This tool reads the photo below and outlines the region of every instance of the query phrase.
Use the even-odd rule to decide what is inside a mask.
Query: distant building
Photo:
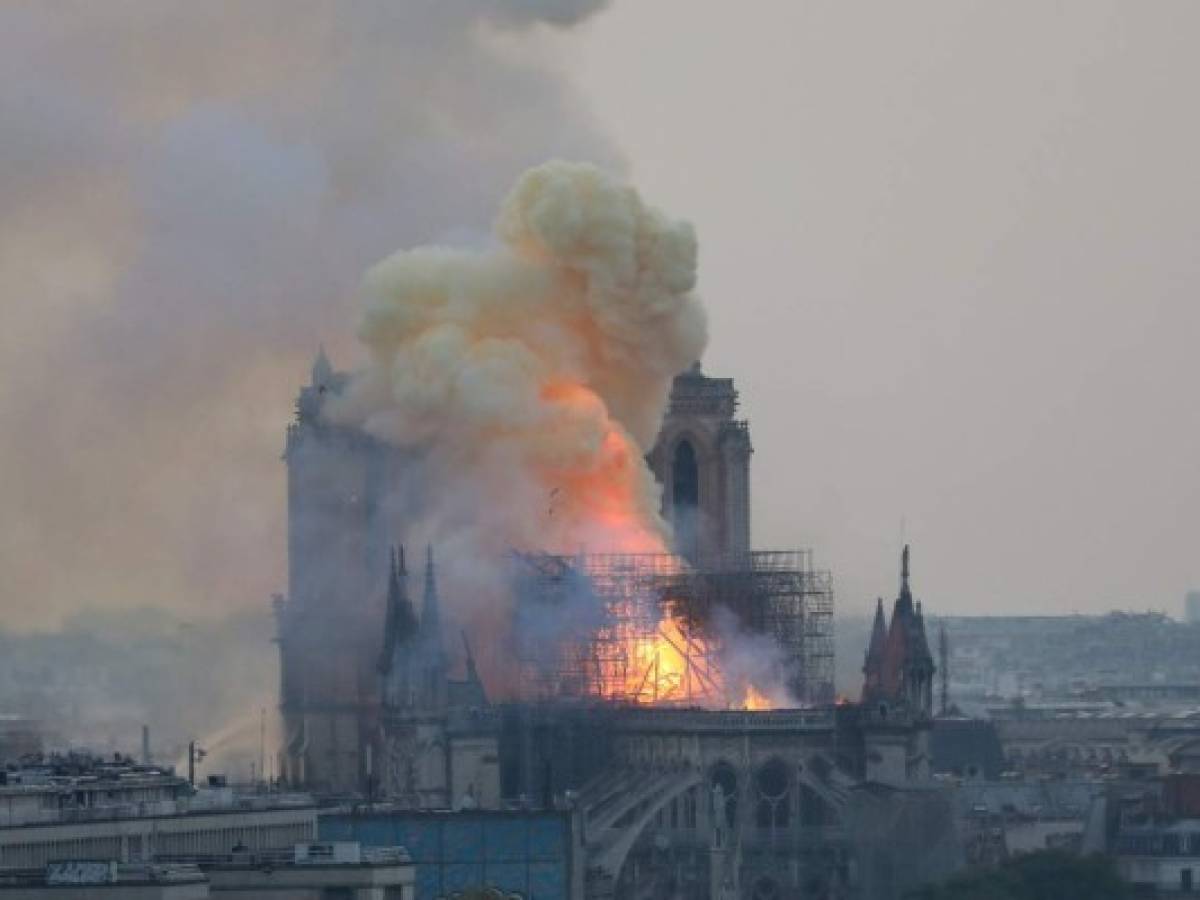
[[[1190,624],[1200,624],[1200,590],[1194,590],[1187,593],[1185,599],[1185,619]]]
[[[334,812],[321,816],[319,828],[322,841],[359,841],[365,848],[404,845],[415,867],[417,900],[454,896],[455,892],[472,887],[498,891],[497,896],[565,900],[582,895],[583,863],[579,849],[578,822],[565,810],[430,812],[381,808],[356,812]]]
[[[1003,780],[965,780],[955,790],[960,836],[971,865],[991,865],[1015,855],[1049,849],[1085,853],[1103,849],[1102,802],[1103,789],[1098,782],[1079,779],[1031,782]]]
[[[17,761],[26,756],[36,755],[42,751],[42,736],[40,723],[23,715],[0,713],[0,764]]]
[[[216,857],[206,856],[190,860],[208,877],[210,894],[215,897],[227,895],[258,900],[377,900],[415,900],[415,867],[405,848],[393,846],[365,847],[356,842],[322,842],[300,844],[286,850],[262,852],[236,852]]]
[[[932,771],[936,774],[943,774],[968,779],[998,779],[1005,768],[1004,752],[995,723],[984,720],[961,717],[944,717],[935,720],[932,735]]]
[[[0,870],[0,900],[174,900],[197,900],[224,895],[265,900],[414,900],[414,867],[405,849],[397,847],[368,848],[348,843],[306,843],[282,850],[262,852],[240,851],[228,854],[184,857],[175,860],[127,864],[102,860],[60,860],[38,869]]]
[[[1200,636],[1200,624],[1184,623],[1159,613],[1114,612],[1104,615],[943,617],[931,620],[931,626],[944,627],[948,636],[949,686],[957,707],[969,714],[982,715],[988,707],[1018,698],[1027,703],[1103,698],[1149,705],[1193,705],[1196,699],[1180,686],[1200,685],[1200,657],[1194,651]]]
[[[1190,895],[1200,887],[1200,775],[1172,775],[1147,785],[1139,792],[1125,792],[1109,801],[1112,806],[1110,852],[1116,856],[1120,874],[1145,896]]]
[[[61,859],[113,860],[119,863],[149,861],[164,855],[229,853],[236,845],[251,850],[277,849],[315,838],[317,806],[305,795],[275,795],[235,796],[228,789],[192,795],[188,781],[157,767],[136,765],[127,761],[103,762],[75,756],[51,758],[41,765],[7,772],[0,786],[0,867],[36,868]]]

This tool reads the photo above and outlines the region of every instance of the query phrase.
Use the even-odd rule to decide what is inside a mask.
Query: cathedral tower
[[[716,561],[745,553],[750,549],[750,504],[749,467],[752,450],[747,422],[735,418],[739,398],[732,379],[706,377],[698,362],[674,380],[667,412],[656,444],[647,459],[663,489],[663,515],[673,527],[675,551],[693,561]]]

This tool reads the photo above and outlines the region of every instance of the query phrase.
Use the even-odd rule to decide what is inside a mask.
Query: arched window
[[[699,470],[695,449],[689,440],[683,439],[676,445],[672,462],[672,482],[671,487],[672,513],[677,552],[694,560],[698,553],[698,513],[700,497]]]
[[[755,775],[754,782],[757,793],[756,823],[759,828],[770,829],[780,829],[788,827],[790,819],[789,780],[787,768],[783,762],[777,759],[772,759],[762,765]]]

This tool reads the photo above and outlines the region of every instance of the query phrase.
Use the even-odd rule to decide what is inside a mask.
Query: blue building
[[[317,829],[321,841],[356,841],[365,846],[404,846],[416,867],[416,900],[437,900],[471,887],[497,888],[527,900],[569,900],[575,869],[572,822],[569,812],[466,811],[462,812],[375,811],[321,815]]]

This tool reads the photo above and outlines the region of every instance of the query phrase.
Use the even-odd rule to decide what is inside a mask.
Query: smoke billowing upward
[[[83,607],[167,606],[194,615],[267,608],[270,593],[283,587],[283,469],[277,457],[297,384],[317,343],[344,332],[360,272],[395,247],[440,237],[472,237],[486,225],[495,198],[523,169],[554,154],[614,163],[614,153],[592,129],[553,65],[554,29],[571,27],[604,7],[602,0],[456,0],[448,2],[269,0],[247,4],[115,0],[105,3],[3,4],[0,15],[0,294],[5,298],[0,347],[0,595],[10,627],[46,626]]]
[[[500,557],[508,547],[570,553],[578,549],[661,552],[665,546],[658,487],[643,458],[657,435],[672,377],[701,355],[705,341],[703,312],[691,293],[695,281],[696,243],[692,229],[645,205],[635,191],[594,166],[554,162],[524,173],[504,203],[496,225],[497,248],[478,252],[429,247],[398,253],[372,268],[365,279],[366,309],[359,332],[373,362],[328,409],[331,418],[420,453],[429,506],[418,529],[431,539],[454,546],[456,558]]]

